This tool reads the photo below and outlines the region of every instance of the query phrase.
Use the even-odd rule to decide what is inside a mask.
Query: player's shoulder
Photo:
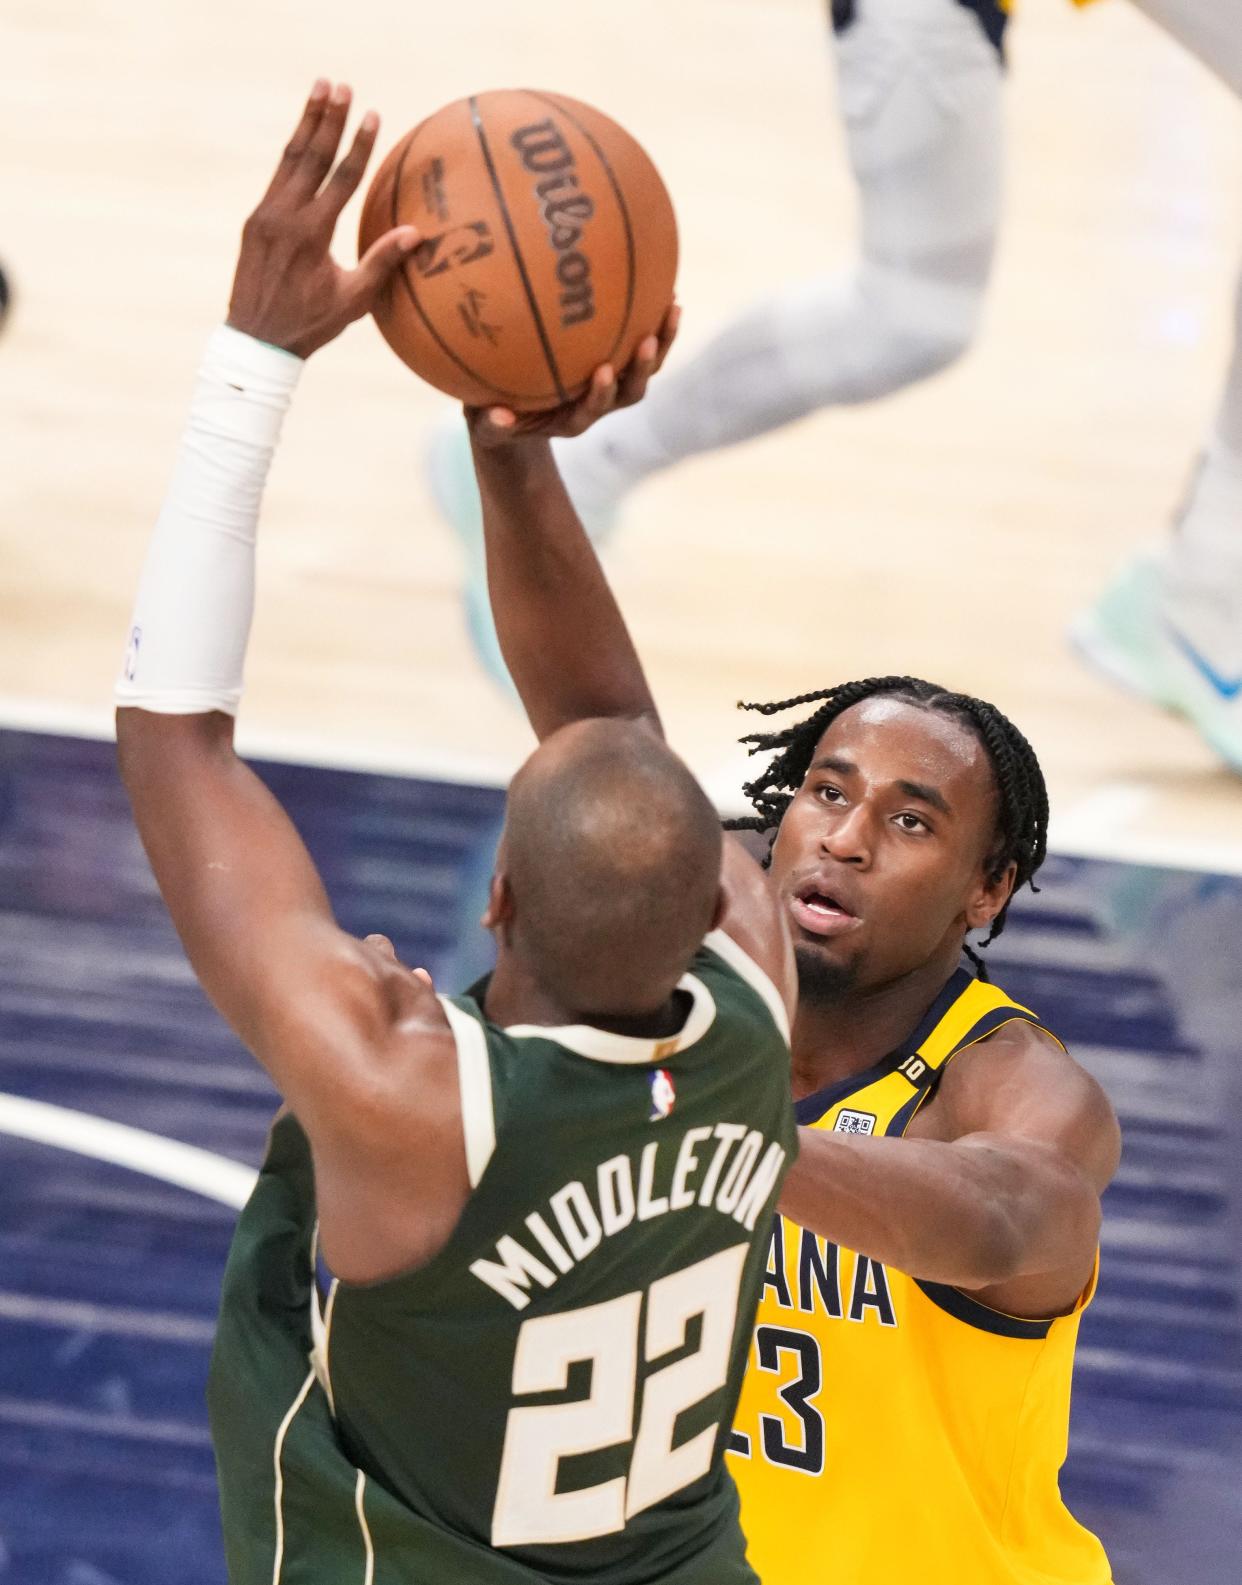
[[[956,1054],[946,1068],[943,1086],[946,1094],[967,1090],[1015,1098],[1033,1093],[1061,1095],[1071,1102],[1105,1094],[1102,1087],[1052,1030],[1031,1017],[1015,1016]]]
[[[1103,1086],[1047,1028],[1029,1019],[1015,1017],[960,1053],[946,1067],[937,1101],[954,1137],[973,1132],[1013,1133],[1068,1149],[1092,1169],[1092,1174],[1106,1183],[1115,1169],[1120,1150],[1120,1132],[1114,1108]]]

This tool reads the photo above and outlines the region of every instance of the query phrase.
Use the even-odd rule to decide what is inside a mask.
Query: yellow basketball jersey
[[[1018,1319],[995,1311],[956,1289],[917,1280],[815,1236],[778,1216],[728,1461],[740,1490],[751,1563],[766,1585],[1109,1585],[1112,1573],[1100,1542],[1073,1518],[1060,1497],[1057,1474],[1066,1455],[1072,1363],[1079,1320],[1095,1281],[1072,1314],[1050,1321]],[[1031,1012],[963,970],[956,973],[906,1045],[871,1070],[798,1102],[799,1122],[848,1134],[902,1135],[953,1056],[1013,1019],[1039,1023]]]

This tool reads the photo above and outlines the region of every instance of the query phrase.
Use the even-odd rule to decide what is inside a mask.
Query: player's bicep
[[[770,876],[734,836],[726,833],[722,857],[722,888],[725,908],[719,926],[767,975],[780,994],[791,1024],[796,1011],[797,997],[796,966],[787,921]]]
[[[1102,1086],[1042,1029],[1017,1021],[955,1059],[946,1076],[945,1089],[959,1136],[982,1134],[1011,1142],[1015,1150],[1032,1149],[1038,1162],[1047,1155],[1064,1160],[1085,1177],[1097,1194],[1102,1193],[1115,1173],[1120,1158],[1120,1132],[1115,1112]]]
[[[997,1166],[998,1204],[1006,1211],[1018,1277],[1089,1263],[1098,1240],[1102,1192],[1115,1172],[1120,1152],[1120,1136],[1114,1111],[1100,1084],[1036,1030],[1022,1027],[975,1048],[962,1075],[968,1082],[949,1097],[958,1124],[967,1130],[955,1140],[958,1150],[987,1153]]]

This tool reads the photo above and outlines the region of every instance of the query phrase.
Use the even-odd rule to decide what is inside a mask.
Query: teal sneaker
[[[1069,637],[1080,654],[1094,669],[1125,689],[1191,721],[1213,750],[1235,771],[1242,771],[1242,590],[1197,583],[1175,569],[1169,556],[1147,553],[1130,561],[1106,588],[1098,600],[1072,623]]]

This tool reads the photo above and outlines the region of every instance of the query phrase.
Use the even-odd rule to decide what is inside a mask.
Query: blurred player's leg
[[[846,271],[779,290],[729,326],[688,363],[656,381],[644,402],[605,421],[580,441],[562,444],[557,457],[578,507],[596,527],[606,523],[623,493],[651,472],[698,453],[752,438],[828,405],[872,400],[932,374],[958,358],[974,337],[990,269],[999,210],[1003,150],[1001,62],[975,14],[952,0],[857,0],[853,6],[838,5],[836,48],[839,101],[860,201],[861,234],[857,260]]]
[[[1235,341],[1223,399],[1180,522],[1178,556],[1184,551],[1189,559],[1218,560],[1224,548],[1216,543],[1223,538],[1231,542],[1235,586],[1242,586],[1242,279],[1235,308]],[[1192,53],[1238,95],[1242,98],[1242,3],[1238,0],[1135,0],[1136,6]]]
[[[580,440],[558,445],[558,462],[591,537],[598,542],[608,530],[622,495],[649,473],[693,454],[745,440],[827,405],[875,399],[944,368],[968,347],[976,333],[998,225],[1003,154],[1002,69],[999,53],[976,13],[956,0],[837,0],[836,70],[849,154],[860,195],[861,233],[857,260],[843,272],[782,289],[733,323],[685,366],[660,376],[641,405],[612,416]],[[492,633],[482,566],[479,508],[463,427],[456,424],[433,441],[429,470],[437,502],[461,535],[468,557],[467,608],[472,636],[487,669],[503,679],[503,665]],[[1000,10],[980,0],[980,10],[995,14],[999,36]]]
[[[1075,625],[1073,636],[1088,659],[1112,679],[1166,707],[1186,713],[1218,754],[1242,771],[1242,277],[1235,300],[1233,349],[1221,402],[1168,547],[1133,559]],[[1242,4],[1237,0],[1135,0],[1135,4],[1242,97]]]

